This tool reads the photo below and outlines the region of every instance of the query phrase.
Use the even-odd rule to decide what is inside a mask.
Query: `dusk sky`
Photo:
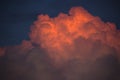
[[[60,12],[67,13],[71,7],[77,6],[81,6],[87,10],[93,15],[95,16],[99,16],[103,21],[108,22],[108,21],[111,22],[115,23],[120,30],[120,22],[119,24],[120,18],[120,8],[119,1],[117,0],[19,0],[21,1],[15,0],[1,0],[0,3],[0,46],[13,45],[20,44],[23,39],[29,39],[29,36],[28,36],[30,29],[30,27],[37,18],[38,15],[41,14],[47,14],[52,17],[53,17],[57,16]]]
[[[120,2],[117,0],[4,0],[0,2],[0,80],[120,80],[120,21]]]

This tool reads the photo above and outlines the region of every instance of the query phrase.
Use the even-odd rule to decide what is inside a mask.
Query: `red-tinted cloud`
[[[70,52],[76,50],[76,44],[75,40],[81,37],[90,42],[84,49],[81,47],[80,49],[83,49],[83,52],[84,51],[88,51],[86,55],[94,51],[92,48],[94,44],[94,42],[99,41],[100,43],[100,45],[106,45],[106,46],[114,48],[116,51],[118,56],[120,57],[120,31],[116,29],[116,28],[115,24],[108,22],[103,22],[99,17],[93,16],[84,9],[81,7],[74,7],[70,9],[69,14],[60,13],[57,17],[53,18],[51,18],[47,15],[39,15],[37,20],[34,23],[31,28],[30,38],[31,38],[32,43],[34,43],[40,46],[48,51],[48,55],[54,60],[52,61],[56,61],[55,64],[57,64],[61,63],[61,59],[65,60],[65,61],[71,58],[72,57]],[[105,55],[106,53],[107,50],[105,50],[105,53],[103,50],[103,53],[99,53],[98,55]],[[81,53],[78,52],[80,58]],[[78,56],[78,54],[74,53],[74,55]],[[77,44],[80,45],[81,45],[79,41]],[[108,51],[110,50],[109,48]],[[67,50],[66,48],[67,46]],[[103,54],[104,52],[105,54]],[[84,56],[83,58],[85,58]],[[87,49],[89,50],[86,50]]]

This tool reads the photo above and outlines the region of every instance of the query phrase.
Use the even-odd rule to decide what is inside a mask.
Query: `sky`
[[[30,27],[37,18],[38,15],[41,14],[47,14],[52,17],[53,17],[57,16],[60,12],[67,13],[71,7],[77,6],[81,6],[85,8],[87,10],[93,15],[95,16],[99,16],[103,21],[107,22],[107,21],[115,23],[118,29],[120,29],[120,22],[119,24],[120,19],[119,14],[120,14],[119,7],[119,1],[117,0],[89,0],[91,1],[85,0],[34,0],[19,0],[21,1],[15,0],[1,0],[0,3],[0,46],[14,45],[19,44],[20,44],[22,40],[28,40],[29,38],[28,33],[29,35],[30,29]]]
[[[120,16],[119,7],[120,9],[119,1],[115,0],[58,0],[4,0],[0,2],[0,80],[120,80],[120,25],[119,21],[120,19],[119,14]]]

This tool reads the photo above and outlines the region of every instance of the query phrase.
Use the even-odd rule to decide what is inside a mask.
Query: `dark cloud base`
[[[44,50],[40,50],[40,49],[36,47],[37,48],[32,48],[34,49],[27,51],[29,52],[24,54],[26,55],[20,55],[16,53],[10,53],[8,52],[12,52],[10,51],[7,52],[5,56],[1,57],[0,58],[0,64],[1,62],[0,66],[1,64],[0,69],[0,74],[1,78],[0,80],[61,80],[61,79],[63,80],[60,72],[54,69],[49,62],[47,55],[44,54],[46,53],[42,51]],[[14,48],[15,47],[11,47],[12,50],[14,50]],[[16,51],[13,51],[14,52]]]
[[[115,56],[111,54],[115,54],[114,53],[98,58],[93,62],[89,60],[85,59],[86,61],[87,62],[83,62],[83,60],[75,59],[70,60],[60,68],[59,69],[54,67],[51,63],[49,57],[45,51],[45,50],[38,48],[40,47],[35,47],[27,51],[28,52],[23,51],[23,49],[19,47],[17,48],[13,46],[6,49],[6,53],[4,56],[0,57],[0,75],[1,79],[0,80],[120,80],[120,65],[118,61],[116,56]],[[22,50],[23,52],[22,51],[23,55],[19,54],[18,50]],[[86,46],[88,43],[85,41],[84,45]],[[81,41],[82,43],[82,40]]]

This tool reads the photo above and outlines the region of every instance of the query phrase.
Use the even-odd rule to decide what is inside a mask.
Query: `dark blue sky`
[[[68,11],[71,7],[76,6],[81,6],[85,8],[87,10],[93,15],[95,16],[99,16],[104,22],[108,21],[116,23],[118,29],[120,29],[120,5],[119,1],[115,0],[2,0],[4,1],[0,1],[0,46],[13,45],[20,44],[23,39],[29,39],[29,38],[28,34],[30,30],[30,26],[37,17],[38,14],[47,14],[52,17],[58,16],[57,15],[61,12],[68,13]]]

